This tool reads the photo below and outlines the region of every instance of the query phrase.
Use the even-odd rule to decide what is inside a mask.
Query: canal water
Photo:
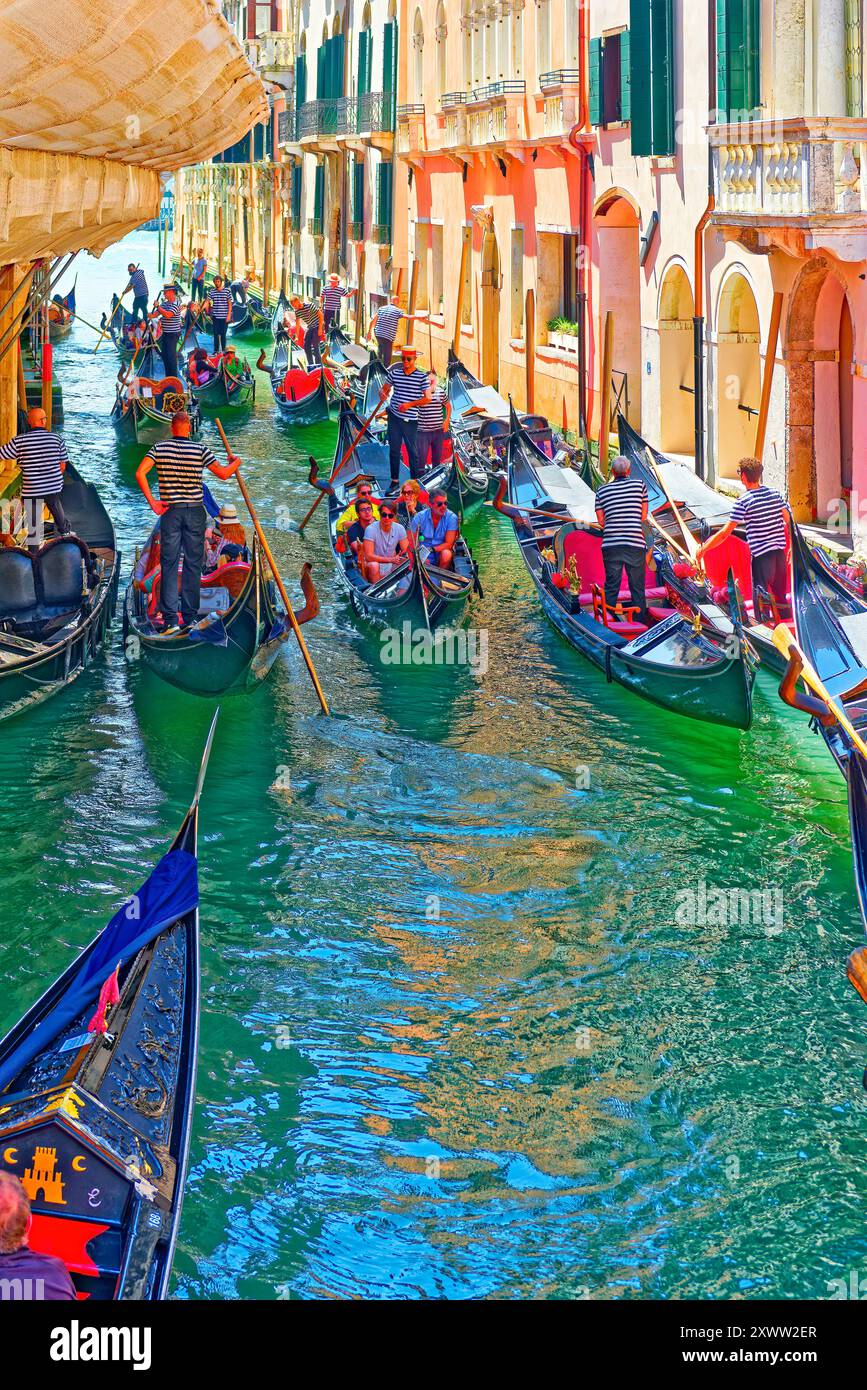
[[[847,954],[860,939],[843,786],[821,743],[760,677],[753,730],[743,735],[672,717],[605,683],[546,625],[506,524],[488,511],[469,533],[485,587],[468,620],[487,639],[487,668],[386,666],[377,635],[361,627],[334,586],[322,511],[302,538],[274,524],[308,507],[307,456],[331,461],[333,425],[294,434],[275,423],[267,379],[261,376],[254,413],[231,433],[287,576],[311,559],[323,612],[306,633],[335,717],[322,718],[296,649],[287,649],[262,690],[224,701],[201,814],[202,1029],[191,1168],[171,1291],[177,1298],[414,1297],[828,1297],[833,1280],[867,1273],[865,1109],[866,1013],[843,976]],[[110,651],[64,695],[0,730],[4,862],[0,1027],[4,1031],[136,886],[171,838],[187,806],[213,706],[172,690],[124,658],[118,621]],[[152,518],[133,481],[140,451],[119,451],[109,420],[118,358],[81,324],[55,351],[71,458],[101,489],[124,550],[123,582]],[[157,284],[155,235],[140,234],[79,267],[78,310],[94,323],[136,259]],[[717,888],[768,894],[769,912],[755,906],[707,910]],[[240,502],[228,483],[214,494]]]

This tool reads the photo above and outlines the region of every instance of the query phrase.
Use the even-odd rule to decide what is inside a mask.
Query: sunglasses
[[[380,516],[386,518],[392,518],[396,515],[393,511],[380,508]]]

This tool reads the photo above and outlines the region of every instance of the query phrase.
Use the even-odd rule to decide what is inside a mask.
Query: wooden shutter
[[[717,10],[716,15],[717,75],[717,107],[723,122],[728,120],[730,108],[729,90],[728,27],[727,0],[716,0]]]
[[[385,128],[391,130],[394,126],[394,111],[397,82],[397,20],[390,20],[384,25],[383,70],[383,119],[388,122]]]
[[[759,105],[761,100],[760,51],[761,9],[761,0],[744,0],[744,34],[745,106],[747,111],[753,113]]]
[[[363,225],[364,215],[364,164],[363,159],[356,159],[353,165],[353,221]]]
[[[324,190],[324,176],[325,172],[323,164],[317,163],[315,170],[314,195],[314,218],[321,222],[323,218]]]
[[[291,183],[291,199],[292,221],[295,228],[300,230],[302,182],[302,166],[300,161],[293,165]]]
[[[325,96],[326,75],[327,41],[321,45],[317,51],[317,67],[316,98],[321,99]]]
[[[630,0],[630,39],[629,46],[631,125],[631,152],[637,156],[649,156],[653,151],[651,56],[651,15],[650,0]]]
[[[598,38],[592,38],[589,45],[590,53],[589,114],[591,124],[598,126],[602,123],[602,99],[603,91],[602,68],[602,40]]]
[[[359,97],[370,90],[369,79],[370,43],[371,35],[369,30],[362,30],[359,36],[358,63],[357,93]]]
[[[672,0],[651,0],[651,65],[652,87],[652,151],[654,155],[665,156],[675,154],[674,43]]]
[[[377,169],[377,222],[380,226],[391,227],[392,215],[392,164],[388,161],[381,161]]]
[[[307,69],[306,54],[301,54],[296,58],[295,71],[295,108],[297,112],[307,99]]]
[[[620,35],[620,120],[625,123],[631,122],[631,54],[630,31],[625,29]]]

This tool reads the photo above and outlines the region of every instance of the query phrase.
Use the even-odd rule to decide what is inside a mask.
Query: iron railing
[[[364,225],[362,220],[357,221],[351,221],[348,223],[347,234],[350,241],[362,241],[364,238]]]
[[[382,245],[390,245],[392,238],[392,228],[390,223],[376,223],[372,228],[371,235],[371,239],[374,243]]]
[[[542,91],[552,88],[576,84],[580,83],[580,72],[576,69],[559,69],[544,73],[540,76],[539,85]]]
[[[292,143],[297,140],[297,131],[296,112],[293,108],[278,112],[278,143],[283,144]]]
[[[472,90],[471,101],[476,102],[483,102],[499,97],[504,97],[512,95],[524,95],[527,86],[523,79],[508,79],[493,82]]]
[[[315,237],[321,238],[323,235],[323,219],[320,217],[312,217],[308,219],[308,233]]]
[[[361,95],[358,101],[358,132],[394,132],[394,100],[392,92],[369,92]]]

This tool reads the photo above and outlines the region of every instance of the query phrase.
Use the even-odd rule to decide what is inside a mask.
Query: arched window
[[[336,36],[340,34],[342,30],[341,23],[341,16],[337,13],[334,18],[332,30],[332,36]]]
[[[465,90],[469,90],[473,84],[473,44],[471,0],[461,0],[461,22],[463,61],[463,84]]]
[[[540,75],[551,70],[550,0],[536,0],[536,46],[537,70]]]
[[[437,96],[441,98],[446,89],[447,75],[446,45],[447,33],[446,15],[443,0],[439,0],[436,15],[436,84]]]
[[[420,9],[416,9],[413,28],[413,62],[414,84],[414,99],[416,103],[422,103],[424,99],[424,38],[423,23]]]

